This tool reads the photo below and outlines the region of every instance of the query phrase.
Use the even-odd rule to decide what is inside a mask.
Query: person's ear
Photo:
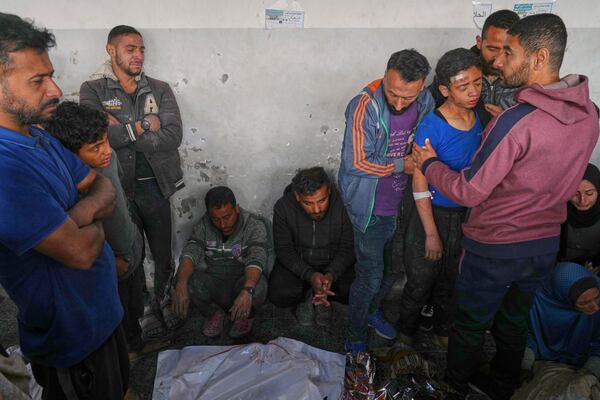
[[[444,85],[440,85],[439,84],[438,89],[443,96],[447,98],[448,97],[450,93],[449,88]]]
[[[476,38],[476,47],[480,50],[481,50],[482,42],[482,37],[479,35],[477,35]]]
[[[115,46],[109,43],[106,46],[106,51],[112,59],[115,56],[116,52]]]
[[[534,53],[533,59],[534,57],[533,67],[535,71],[540,71],[544,69],[546,65],[548,65],[550,58],[550,54],[548,49],[546,48],[542,48],[538,50]]]

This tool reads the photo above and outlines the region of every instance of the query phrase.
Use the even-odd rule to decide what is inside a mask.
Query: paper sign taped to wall
[[[473,21],[475,25],[478,29],[482,29],[484,23],[487,18],[492,12],[493,4],[489,0],[488,2],[482,1],[472,1],[473,11]]]
[[[546,2],[518,3],[515,3],[513,7],[513,11],[517,13],[521,19],[522,18],[527,16],[534,15],[544,13],[552,13],[552,9],[555,1],[548,1]]]
[[[293,28],[304,28],[304,11],[300,10],[267,9],[265,9],[265,25],[266,29]]]

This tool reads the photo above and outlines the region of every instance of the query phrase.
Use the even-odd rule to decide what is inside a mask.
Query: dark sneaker
[[[369,315],[367,320],[370,327],[374,328],[377,334],[382,337],[386,339],[394,339],[397,335],[395,328],[386,320],[378,308],[373,313]]]
[[[424,305],[421,311],[420,325],[420,329],[424,331],[431,331],[433,328],[433,323],[434,309],[432,305]]]
[[[224,322],[225,318],[225,313],[221,310],[219,310],[213,314],[207,319],[205,320],[202,331],[203,335],[207,337],[212,338],[220,335],[223,329]]]
[[[332,313],[332,306],[318,305],[314,307],[315,313],[315,323],[319,326],[324,327],[328,327],[331,325]]]
[[[312,303],[312,290],[309,290],[306,295],[305,300],[298,304],[296,308],[296,317],[300,325],[305,326],[312,326],[314,321],[315,316],[315,312],[314,307]]]
[[[229,332],[229,337],[234,338],[239,338],[244,337],[251,333],[253,325],[253,321],[252,317],[247,319],[241,319],[234,321],[234,322]]]

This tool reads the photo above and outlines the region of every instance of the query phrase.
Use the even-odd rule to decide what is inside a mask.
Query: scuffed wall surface
[[[169,82],[176,94],[184,121],[184,136],[181,151],[186,188],[175,194],[172,198],[175,224],[175,255],[179,252],[194,223],[204,212],[203,196],[212,185],[228,185],[233,189],[243,207],[270,217],[273,205],[298,168],[320,165],[336,175],[344,127],[344,111],[348,101],[372,80],[382,76],[389,55],[394,51],[412,46],[427,56],[433,67],[444,50],[462,46],[471,47],[476,32],[471,29],[319,29],[284,31],[271,31],[252,29],[159,29],[142,31],[147,49],[145,69],[150,76]],[[56,30],[58,48],[51,52],[58,82],[67,96],[77,97],[79,86],[106,58],[104,48],[107,30]],[[563,73],[578,72],[591,76],[592,98],[600,101],[600,59],[591,56],[599,51],[600,29],[576,29],[570,31],[569,47],[563,68]],[[600,156],[597,151],[593,157],[597,162]]]

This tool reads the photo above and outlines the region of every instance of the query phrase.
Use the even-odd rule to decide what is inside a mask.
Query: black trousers
[[[43,387],[42,400],[112,400],[122,399],[127,391],[129,376],[129,362],[124,334],[120,325],[107,340],[95,351],[79,363],[68,368],[54,368],[32,363],[32,372],[38,384]]]
[[[171,211],[169,199],[164,198],[155,179],[141,181],[136,181],[134,199],[130,204],[130,208],[133,221],[148,240],[148,244],[154,260],[155,271],[154,280],[154,294],[157,299],[162,299],[166,284],[171,273],[172,266],[171,257],[171,235],[172,231],[171,218]]]
[[[305,299],[306,291],[311,288],[310,283],[302,280],[294,273],[276,262],[269,278],[269,290],[268,297],[271,303],[282,308],[295,306]],[[355,278],[354,268],[350,267],[332,284],[332,291],[336,294],[328,300],[348,304],[350,287]],[[319,272],[323,272],[314,267],[313,268]]]
[[[143,291],[144,285],[144,274],[143,265],[138,265],[130,276],[124,279],[118,281],[118,288],[120,300],[124,310],[124,315],[122,324],[124,329],[129,352],[136,352],[142,350],[144,344],[141,337],[142,331],[138,320],[142,317],[144,310],[144,295]]]
[[[408,226],[405,235],[404,263],[406,271],[407,279],[400,302],[400,315],[397,325],[398,330],[411,337],[418,328],[419,318],[422,307],[430,301],[434,308],[434,330],[439,335],[448,336],[453,316],[451,302],[461,254],[462,224],[466,215],[466,209],[452,209],[433,206],[433,215],[443,246],[443,254],[440,260],[433,262],[424,259],[425,249],[425,233],[416,208],[412,209],[407,218]]]

